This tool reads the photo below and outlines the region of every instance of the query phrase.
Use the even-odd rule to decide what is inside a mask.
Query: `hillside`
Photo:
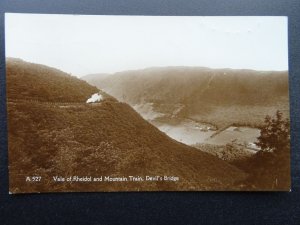
[[[38,64],[29,63],[19,59],[11,58],[6,59],[6,67],[7,75],[6,79],[7,85],[7,98],[14,100],[23,100],[27,99],[30,100],[64,102],[83,102],[91,95],[98,91],[98,88],[92,86],[87,83],[57,69]]]
[[[94,74],[89,74],[84,76],[84,80],[89,80],[91,82],[97,82],[97,80],[98,80],[100,79],[98,78],[103,79],[110,75],[111,74],[105,73],[96,73]]]
[[[15,193],[62,191],[117,191],[184,190],[238,190],[240,186],[234,185],[246,178],[246,174],[235,167],[211,155],[173,140],[146,121],[128,105],[111,98],[105,98],[102,102],[95,104],[85,104],[85,100],[93,93],[99,90],[76,78],[49,67],[22,62],[8,62],[7,70],[8,116],[9,169],[10,175],[10,192]],[[180,178],[178,182],[167,181],[163,182],[154,181],[148,182],[74,182],[70,183],[53,181],[53,176],[109,176],[113,177],[132,176],[175,176]],[[42,180],[36,183],[26,182],[25,176],[41,176]],[[24,101],[15,93],[23,93]],[[39,86],[34,84],[43,85],[43,91],[39,91]],[[33,88],[32,92],[23,92]],[[32,98],[39,101],[27,101]],[[13,99],[19,97],[19,102]]]
[[[264,72],[248,70],[216,69],[212,69],[199,67],[167,67],[165,68],[150,68],[142,70],[138,70],[121,72],[108,76],[101,76],[97,75],[81,77],[82,79],[92,83],[100,88],[104,88],[119,98],[127,98],[130,103],[139,103],[143,101],[178,103],[193,103],[198,102],[221,105],[234,104],[238,104],[242,105],[271,103],[277,100],[277,96],[285,96],[288,90],[288,81],[287,72]],[[260,96],[264,96],[263,100]]]
[[[103,89],[113,96],[120,100],[128,103],[143,112],[142,108],[151,105],[154,112],[159,113],[163,113],[168,118],[174,116],[181,118],[190,118],[201,121],[212,123],[220,127],[229,125],[233,123],[238,123],[247,124],[247,120],[255,126],[262,122],[265,115],[274,113],[278,109],[285,112],[288,116],[288,74],[285,70],[283,72],[224,69],[212,69],[201,67],[168,67],[164,68],[150,68],[142,70],[120,72],[109,76],[96,78],[96,75],[82,78],[91,84]]]

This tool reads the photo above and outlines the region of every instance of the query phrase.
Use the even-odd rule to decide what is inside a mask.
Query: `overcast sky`
[[[214,68],[226,68],[268,70],[288,70],[287,31],[287,17],[209,17],[131,16],[102,16],[72,15],[28,14],[20,14],[6,13],[5,18],[6,46],[6,56],[19,58],[28,61],[52,66],[79,77],[91,73],[111,73],[126,70],[162,66],[202,66]]]

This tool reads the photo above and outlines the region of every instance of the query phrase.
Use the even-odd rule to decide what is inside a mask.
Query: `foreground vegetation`
[[[239,183],[243,190],[275,190],[290,191],[290,127],[289,120],[285,118],[281,112],[277,111],[274,117],[266,116],[265,119],[264,124],[261,128],[261,134],[258,138],[256,145],[262,149],[255,153],[247,151],[246,147],[243,147],[231,144],[221,145],[198,144],[194,146],[201,150],[216,156],[221,159],[228,162],[244,171],[248,175],[246,179]]]
[[[290,167],[290,124],[289,119],[284,119],[283,115],[279,110],[274,117],[267,116],[265,119],[265,123],[261,130],[261,134],[256,144],[263,149],[252,157],[242,160],[238,160],[232,163],[234,165],[251,175],[244,181],[243,185],[246,190],[278,190],[289,191],[291,186]]]
[[[145,121],[133,110],[126,104],[107,100],[96,106],[86,105],[66,108],[40,103],[9,103],[8,107],[9,121],[9,142],[10,188],[11,192],[82,191],[114,191],[153,190],[238,190],[239,186],[233,184],[245,178],[245,173],[233,166],[209,154],[202,152],[173,140]],[[180,177],[180,182],[100,183],[67,183],[62,184],[53,182],[52,177],[57,175],[66,176],[96,176],[105,175],[116,176],[145,175],[156,176],[176,176]],[[42,176],[44,180],[36,185],[25,181],[25,176]]]

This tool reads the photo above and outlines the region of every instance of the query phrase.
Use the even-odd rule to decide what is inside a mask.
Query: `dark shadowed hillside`
[[[127,104],[119,102],[112,98],[105,98],[102,102],[95,104],[85,104],[85,99],[98,90],[86,83],[52,68],[23,62],[17,63],[8,62],[7,70],[9,159],[10,183],[10,189],[11,193],[28,192],[73,191],[109,191],[188,190],[235,190],[240,188],[235,184],[247,177],[245,173],[233,166],[211,155],[173,140],[146,121]],[[91,176],[95,177],[104,176],[118,177],[127,176],[175,176],[180,178],[178,182],[171,181],[159,182],[155,181],[147,182],[74,182],[70,183],[53,181],[53,176]],[[34,183],[25,181],[26,176],[42,176],[41,181]],[[27,100],[22,101],[17,93],[23,93]],[[38,90],[40,86],[44,87],[42,91]],[[39,101],[28,101],[32,98]],[[20,101],[13,101],[16,97]]]
[[[8,58],[6,62],[7,78],[7,97],[11,99],[26,99],[44,101],[69,102],[84,102],[91,95],[98,91],[98,89],[88,84],[87,83],[57,69],[38,64],[29,63],[21,60],[20,59]]]
[[[213,69],[198,67],[167,67],[165,68],[152,68],[141,70],[129,71],[117,73],[110,76],[96,78],[96,75],[92,76],[83,77],[83,79],[96,86],[103,89],[113,96],[134,106],[138,105],[140,110],[140,105],[151,104],[152,108],[155,112],[163,113],[168,117],[172,117],[190,118],[201,121],[210,122],[220,127],[235,123],[258,125],[262,122],[265,115],[270,114],[279,109],[288,115],[288,75],[286,71],[282,72],[276,72],[272,71],[266,72],[247,70],[217,69]]]

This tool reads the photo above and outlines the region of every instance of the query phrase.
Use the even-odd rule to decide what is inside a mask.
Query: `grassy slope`
[[[64,103],[53,105],[49,105],[42,101],[60,101],[77,102],[96,90],[83,82],[78,86],[83,86],[87,91],[78,95],[73,87],[79,82],[76,78],[67,76],[68,81],[59,83],[64,88],[57,90],[55,85],[51,86],[45,85],[46,91],[40,92],[29,92],[25,98],[37,98],[42,102],[8,102],[9,163],[10,167],[10,192],[16,192],[74,191],[159,190],[229,190],[238,188],[233,184],[245,178],[245,174],[240,170],[215,157],[175,141],[144,120],[128,105],[109,98],[97,106],[84,104],[65,107]],[[160,175],[179,176],[181,181],[177,183],[169,182],[115,183],[83,183],[63,184],[51,182],[52,176],[57,175],[67,176],[74,175],[82,176],[89,175],[95,176],[104,175],[118,176],[139,175]],[[13,68],[20,70],[20,65],[8,67],[8,99],[14,99],[14,93],[18,93],[20,86],[10,80],[14,76],[18,78]],[[22,88],[32,84],[31,78],[37,75],[31,71],[36,71],[36,65],[22,62],[26,69],[26,79],[23,79]],[[42,183],[34,185],[25,182],[25,175],[39,175],[43,177]],[[66,89],[74,90],[74,94],[61,98],[59,92]],[[51,75],[47,76],[40,74],[39,79],[43,83],[48,84],[48,79],[55,80]],[[44,67],[43,74],[52,73],[53,69]],[[43,93],[54,93],[53,96],[44,97]],[[46,182],[47,176],[50,182]]]
[[[21,99],[44,101],[71,102],[84,102],[93,94],[99,91],[98,88],[92,86],[87,83],[57,69],[38,64],[29,63],[18,59],[8,58],[6,62],[7,78],[7,97],[12,100]]]

